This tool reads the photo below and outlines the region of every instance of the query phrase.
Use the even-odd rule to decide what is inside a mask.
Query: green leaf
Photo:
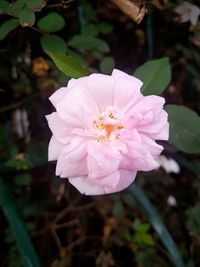
[[[88,71],[86,71],[84,67],[74,58],[71,56],[60,54],[50,53],[49,55],[52,59],[53,61],[60,71],[67,75],[71,77],[77,78],[89,75]]]
[[[82,35],[86,36],[90,36],[95,37],[99,34],[99,30],[97,26],[94,24],[90,24],[88,25],[84,25],[81,30],[82,34]]]
[[[48,54],[50,53],[65,54],[67,50],[67,47],[65,41],[60,37],[56,35],[44,35],[43,37],[42,35],[40,42],[41,40],[41,45],[44,51]]]
[[[4,39],[7,35],[19,25],[19,21],[17,19],[13,18],[11,19],[10,19],[3,23],[0,27],[0,40]]]
[[[106,42],[98,38],[90,36],[86,36],[81,34],[82,35],[77,35],[72,37],[72,38],[68,43],[68,45],[72,47],[77,48],[84,50],[90,50],[97,49],[101,51],[102,52],[109,52],[109,47]]]
[[[19,20],[22,27],[25,27],[34,25],[35,21],[35,15],[33,11],[25,7],[19,12]]]
[[[115,61],[114,61],[113,57],[106,57],[101,61],[100,65],[100,69],[102,73],[106,74],[110,74],[112,71],[115,65]]]
[[[152,226],[159,236],[164,246],[165,246],[169,253],[171,261],[173,262],[176,267],[186,267],[176,245],[167,229],[163,223],[156,209],[150,202],[143,192],[142,192],[140,188],[134,184],[130,187],[129,191],[131,194],[135,199],[141,209],[151,224]]]
[[[3,0],[1,0],[0,3],[0,14],[7,13],[9,7],[9,3],[7,1]]]
[[[134,73],[135,76],[139,79],[143,81],[142,92],[145,95],[152,95],[150,94],[158,95],[162,93],[165,89],[169,83],[171,79],[171,71],[170,67],[169,60],[168,58],[160,58],[162,59],[152,60],[147,62],[143,65],[136,69]]]
[[[42,9],[46,4],[47,3],[43,0],[26,0],[26,7],[32,10],[33,11],[41,11]]]
[[[107,23],[103,22],[101,22],[99,26],[99,29],[101,33],[106,34],[111,33],[113,30],[113,26]]]
[[[172,105],[167,105],[165,108],[168,113],[169,122],[170,126],[170,132],[169,143],[170,143],[180,150],[189,153],[199,153],[200,151],[200,117],[195,112],[184,106]]]
[[[8,221],[13,234],[14,235],[19,249],[22,256],[23,260],[24,267],[40,267],[40,264],[37,256],[35,252],[32,244],[28,236],[23,223],[20,219],[17,212],[15,208],[14,201],[7,186],[4,182],[2,178],[0,176],[0,205]]]
[[[63,17],[59,14],[55,12],[52,12],[47,15],[39,20],[37,24],[40,29],[48,33],[50,33],[58,31],[62,29],[65,25],[65,21]]]

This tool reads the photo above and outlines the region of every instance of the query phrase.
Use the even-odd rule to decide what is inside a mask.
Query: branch
[[[140,1],[122,0],[111,0],[119,9],[133,20],[138,24],[141,22],[144,16],[147,11],[144,5],[138,5],[138,2],[142,2]]]

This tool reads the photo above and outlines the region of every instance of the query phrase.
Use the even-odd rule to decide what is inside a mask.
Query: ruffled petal
[[[119,165],[120,161],[122,157],[120,153],[120,152],[114,150],[112,146],[108,143],[99,143],[95,141],[90,141],[88,145],[88,155],[87,162],[89,175],[90,179],[98,179],[102,177],[107,176],[116,171]]]
[[[54,112],[49,115],[46,116],[46,118],[48,122],[49,127],[51,130],[56,139],[60,142],[64,144],[68,144],[70,142],[71,138],[71,137],[70,133],[73,127],[73,121],[70,121],[72,122],[68,124],[67,122],[60,118],[56,112]]]
[[[108,193],[113,193],[121,191],[127,188],[134,180],[136,176],[137,172],[135,171],[131,171],[123,169],[121,169],[119,170],[120,178],[118,184],[114,187],[105,187],[105,192]]]
[[[87,177],[88,176],[80,176],[82,177],[69,178],[69,182],[82,194],[89,195],[100,195],[105,194],[105,190],[103,186],[99,185],[96,184],[90,181]]]
[[[73,118],[77,121],[79,121],[79,127],[86,127],[91,124],[92,119],[93,119],[95,114],[99,114],[99,110],[97,105],[93,97],[83,85],[78,85],[72,90],[70,90],[66,97],[60,102],[58,104],[56,108],[58,113],[60,117],[67,121],[69,116]]]
[[[56,140],[54,136],[52,136],[49,143],[48,152],[48,160],[50,161],[57,160],[59,156],[59,155],[63,148],[63,144]]]
[[[113,106],[114,96],[114,87],[115,81],[111,76],[100,74],[93,74],[89,76],[87,83],[87,88],[88,90],[94,98],[99,108],[100,112],[104,112],[108,106]]]
[[[72,139],[72,141],[69,145],[65,146],[60,155],[58,159],[57,165],[56,168],[56,175],[60,175],[63,178],[77,176],[83,175],[87,175],[88,174],[87,165],[87,156],[86,158],[87,152],[87,141],[83,141],[81,138],[77,137]]]

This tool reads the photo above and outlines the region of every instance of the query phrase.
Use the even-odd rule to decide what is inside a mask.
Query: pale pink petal
[[[106,176],[102,177],[99,178],[94,180],[95,179],[90,179],[90,176],[89,178],[91,182],[95,182],[95,184],[101,185],[105,187],[105,186],[107,187],[111,187],[116,188],[114,187],[118,184],[120,177],[119,171],[118,170]]]
[[[120,109],[122,109],[126,107],[127,105],[131,105],[131,106],[135,104],[142,98],[142,94],[140,92],[141,83],[139,83],[137,79],[133,77],[131,78],[133,79],[129,79],[122,77],[120,77],[116,82],[115,86],[114,87],[114,106],[115,106]]]
[[[84,141],[80,138],[76,137],[77,138],[72,139],[72,141],[69,145],[65,146],[63,150],[58,159],[56,169],[56,175],[60,175],[63,178],[75,176],[86,175],[88,174],[87,165],[86,154],[87,156],[87,142],[82,142]]]
[[[69,178],[69,182],[82,194],[89,195],[100,195],[105,194],[105,190],[103,186],[99,185],[96,184],[90,181],[87,177],[88,176],[81,176],[83,177],[79,177]]]
[[[87,88],[91,94],[94,98],[101,112],[104,112],[108,106],[113,106],[114,100],[114,87],[115,81],[111,76],[100,74],[94,74],[90,75],[88,80],[87,83]]]
[[[131,75],[129,75],[124,72],[117,69],[114,69],[112,73],[112,77],[116,80],[119,80],[117,79],[122,78],[130,80],[137,88],[141,88],[143,84],[143,82],[135,77]]]
[[[141,137],[142,143],[149,152],[154,156],[161,155],[159,154],[163,151],[163,147],[160,145],[159,145],[154,141],[146,135],[142,134],[140,135]]]
[[[50,140],[48,150],[48,160],[50,161],[57,160],[61,151],[63,148],[63,144],[56,140],[54,136],[55,135],[53,135]]]
[[[113,147],[109,144],[99,143],[95,141],[90,141],[88,145],[88,159],[87,157],[88,170],[90,179],[96,179],[109,175],[117,170],[118,167],[121,159],[121,154],[117,151],[115,151]]]
[[[108,193],[113,193],[121,191],[127,188],[134,180],[136,176],[137,172],[138,171],[131,171],[123,169],[119,169],[120,177],[118,184],[114,187],[105,187],[105,192]]]
[[[154,113],[157,112],[161,111],[163,106],[165,102],[164,98],[157,96],[152,95],[150,96],[146,96],[141,99],[136,105],[132,106],[130,110],[127,113],[127,115],[134,115],[135,112],[137,112],[143,115],[147,114],[148,113],[152,110]]]
[[[60,142],[64,144],[68,144],[70,142],[71,138],[70,132],[71,132],[73,126],[71,125],[69,126],[67,122],[60,118],[56,112],[51,113],[51,114],[46,116],[46,118],[48,122],[49,127],[51,130],[56,139]]]
[[[78,85],[73,88],[73,90],[70,90],[66,97],[60,102],[57,105],[57,111],[60,117],[67,121],[69,116],[70,116],[74,118],[79,121],[80,128],[84,126],[84,128],[87,124],[91,124],[91,120],[95,117],[93,116],[100,113],[99,112],[98,107],[93,97],[83,85]]]
[[[156,168],[157,168],[158,165],[154,158],[146,148],[144,145],[136,143],[137,142],[132,141],[128,143],[127,142],[128,152],[123,158],[119,166],[119,168],[131,170],[144,171],[150,171]]]
[[[59,89],[54,92],[49,99],[54,106],[56,107],[56,103],[57,104],[64,99],[68,91],[68,88],[67,87],[63,87]]]

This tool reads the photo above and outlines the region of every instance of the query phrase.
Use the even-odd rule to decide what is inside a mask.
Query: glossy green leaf
[[[180,150],[189,153],[199,153],[200,151],[200,118],[197,113],[184,106],[172,105],[167,105],[165,108],[168,113],[168,115],[170,126],[170,132],[169,143],[170,143]]]
[[[35,15],[33,11],[25,7],[19,12],[19,20],[22,27],[25,27],[34,25],[35,21]]]
[[[86,50],[90,50],[97,49],[101,51],[101,52],[105,52],[105,53],[109,52],[109,47],[107,44],[107,43],[100,39],[95,37],[84,35],[75,35],[77,36],[73,36],[71,40],[68,43],[68,45],[72,47],[81,49]]]
[[[50,53],[49,55],[52,59],[53,61],[60,71],[69,76],[75,78],[77,78],[85,76],[89,74],[81,64],[74,58],[72,56],[61,54]]]
[[[141,90],[144,95],[152,95],[150,94],[158,95],[162,93],[165,89],[169,83],[171,79],[171,71],[170,67],[169,60],[168,58],[160,58],[162,59],[153,60],[146,62],[146,63],[135,70],[134,75],[144,83]]]
[[[112,71],[115,65],[115,61],[114,61],[113,57],[106,57],[101,61],[100,65],[100,69],[102,73],[107,74],[111,74]]]
[[[43,49],[47,54],[50,53],[65,54],[67,50],[66,44],[64,40],[60,37],[56,35],[45,35],[41,37],[41,44]]]
[[[41,11],[42,9],[46,4],[47,3],[43,0],[26,0],[26,7],[34,11]]]
[[[18,19],[13,18],[11,19],[10,19],[3,23],[0,27],[0,40],[4,39],[7,35],[19,25],[19,23]]]
[[[50,33],[58,31],[62,29],[65,25],[65,21],[63,17],[59,14],[55,12],[52,12],[47,15],[39,20],[38,23],[38,27],[42,30],[48,33]]]
[[[171,260],[176,267],[186,267],[186,265],[185,265],[178,249],[170,234],[165,226],[162,221],[155,207],[153,206],[145,195],[137,185],[133,184],[130,188],[129,191],[134,198],[145,215],[151,224],[152,226],[159,236],[163,244],[168,251],[169,252],[169,256]]]
[[[1,177],[0,178],[0,205],[7,219],[13,234],[16,240],[20,253],[21,253],[24,267],[40,267],[40,264],[37,256],[35,252],[32,244],[28,236],[23,223],[20,219],[18,214],[15,208],[14,201],[10,193],[8,188]]]

